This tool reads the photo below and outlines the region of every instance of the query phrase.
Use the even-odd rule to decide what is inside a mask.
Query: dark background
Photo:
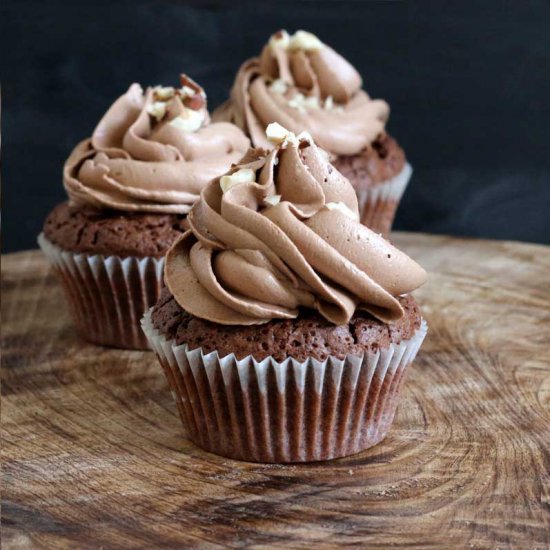
[[[26,1],[2,0],[0,7],[0,34],[3,105],[2,130],[4,252],[32,248],[48,210],[65,198],[61,178],[62,164],[76,142],[89,135],[106,108],[133,83],[177,85],[179,72],[187,72],[207,89],[211,109],[224,100],[241,61],[258,53],[270,34],[278,28],[311,30],[351,61],[363,75],[365,88],[372,96],[385,98],[393,108],[388,129],[402,144],[415,171],[395,221],[397,229],[550,243],[550,1],[394,1],[192,2],[161,0],[135,0],[131,2]]]

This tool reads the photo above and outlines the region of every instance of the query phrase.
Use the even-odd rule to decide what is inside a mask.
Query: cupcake
[[[74,323],[83,338],[97,344],[132,349],[146,349],[147,342],[140,328],[140,318],[158,299],[162,283],[163,257],[167,249],[188,227],[186,215],[204,187],[225,172],[244,155],[250,143],[240,129],[229,123],[210,123],[204,90],[183,74],[180,88],[158,86],[144,90],[135,83],[110,108],[96,127],[91,137],[78,144],[66,162],[63,171],[64,186],[70,200],[55,207],[48,216],[38,240],[40,246],[51,262],[61,282],[70,306]]]
[[[255,148],[226,175],[206,187],[188,217],[190,228],[167,252],[165,268],[166,288],[157,304],[143,317],[143,328],[163,367],[189,437],[200,447],[225,457],[260,462],[300,462],[325,460],[356,453],[382,441],[392,424],[405,371],[413,360],[427,330],[411,291],[425,282],[426,273],[418,264],[360,222],[357,198],[350,183],[330,163],[308,134],[297,136],[272,123],[266,131],[273,147],[269,152]]]
[[[318,145],[330,154],[331,162],[351,183],[357,194],[361,222],[376,232],[386,234],[390,231],[398,204],[412,173],[403,151],[395,139],[385,132],[385,126],[389,116],[389,106],[384,100],[372,100],[362,88],[362,80],[357,71],[341,56],[311,33],[298,31],[290,37],[286,31],[279,31],[272,36],[260,55],[245,62],[238,71],[229,100],[213,113],[213,120],[231,121],[243,129],[256,147],[269,147],[264,130],[270,122],[277,122],[296,133],[306,129]]]

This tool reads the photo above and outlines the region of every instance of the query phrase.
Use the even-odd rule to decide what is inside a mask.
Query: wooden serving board
[[[2,520],[3,548],[218,548],[229,547],[334,548],[346,545],[374,548],[404,547],[477,548],[549,548],[550,536],[550,248],[519,243],[466,240],[415,234],[396,234],[393,240],[428,269],[431,279],[417,294],[431,330],[408,376],[393,428],[384,442],[361,454],[327,463],[278,466],[231,461],[201,451],[186,439],[162,373],[152,353],[117,351],[83,344],[72,329],[60,291],[43,257],[36,250],[2,257],[2,459],[3,463]]]

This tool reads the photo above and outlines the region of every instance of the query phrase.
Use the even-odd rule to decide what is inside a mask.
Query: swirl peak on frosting
[[[404,313],[397,297],[410,292],[425,282],[426,273],[419,265],[380,236],[359,223],[357,198],[351,184],[328,161],[325,153],[318,148],[308,134],[297,136],[278,125],[269,126],[267,133],[274,148],[269,151],[253,149],[225,175],[205,187],[188,217],[191,229],[174,244],[167,254],[165,268],[165,282],[179,305],[191,314],[220,324],[235,325],[261,324],[275,318],[287,319],[298,317],[299,307],[315,309],[328,320],[336,325],[348,323],[357,308],[366,310],[382,321],[389,322],[400,318]]]
[[[224,173],[245,154],[250,142],[238,127],[225,122],[210,123],[205,91],[189,77],[181,75],[181,87],[149,87],[144,91],[139,84],[132,84],[126,93],[116,100],[97,125],[91,137],[79,143],[66,161],[63,172],[64,185],[71,203],[119,210],[161,213],[187,213],[199,197],[201,189],[211,181]]]
[[[230,99],[213,113],[213,119],[234,122],[250,136],[254,146],[267,148],[271,146],[265,135],[265,129],[270,122],[278,122],[296,134],[305,128],[313,137],[317,145],[335,155],[355,155],[367,147],[384,131],[389,115],[389,106],[384,100],[371,99],[362,88],[362,79],[353,66],[341,56],[311,33],[301,30],[292,35],[282,30],[272,35],[259,56],[249,59],[240,67],[231,91]]]

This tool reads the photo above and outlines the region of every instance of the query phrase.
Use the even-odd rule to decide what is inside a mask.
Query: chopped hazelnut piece
[[[182,131],[186,133],[191,133],[197,131],[201,127],[204,120],[204,112],[191,109],[185,109],[184,113],[170,121],[169,124]]]
[[[159,87],[154,88],[154,94],[157,99],[162,101],[166,101],[172,98],[175,94],[175,89],[172,87],[167,87],[157,86]]]
[[[286,30],[280,30],[271,36],[270,41],[269,39],[269,44],[272,49],[279,48],[288,49],[290,37]]]
[[[267,126],[266,131],[266,136],[268,140],[275,144],[281,143],[286,140],[291,132],[279,124],[274,122]]]
[[[255,173],[253,169],[243,168],[229,175],[225,175],[220,178],[220,186],[223,193],[227,192],[230,189],[236,185],[244,183],[250,183],[255,181]]]
[[[276,206],[274,205],[280,204],[279,203],[281,199],[281,195],[270,195],[266,197],[265,196],[264,202],[271,206]]]
[[[166,112],[166,103],[164,102],[158,101],[148,105],[146,109],[147,113],[153,117],[159,122],[165,116]]]
[[[277,79],[272,81],[269,85],[269,90],[274,93],[283,95],[287,92],[288,88],[288,87],[287,83],[280,79]]]

